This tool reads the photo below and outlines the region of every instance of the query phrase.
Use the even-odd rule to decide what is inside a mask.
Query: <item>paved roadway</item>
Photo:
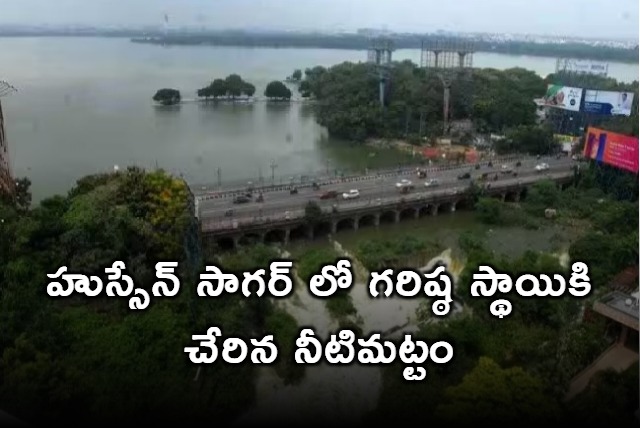
[[[437,178],[441,184],[432,190],[451,189],[457,187],[467,187],[470,180],[461,180],[457,178],[459,174],[469,171],[473,180],[479,178],[483,173],[498,174],[500,183],[512,176],[500,174],[501,164],[494,164],[493,168],[485,167],[477,170],[472,167],[466,166],[462,168],[430,174],[426,179],[419,179],[415,172],[411,175],[405,174],[393,177],[354,182],[339,183],[323,187],[315,191],[311,188],[300,188],[298,194],[292,195],[287,191],[270,192],[263,195],[264,202],[258,203],[253,201],[245,204],[233,204],[233,198],[227,198],[200,200],[198,204],[199,216],[203,221],[212,218],[223,218],[227,220],[243,218],[263,217],[297,209],[303,209],[309,200],[315,201],[323,208],[330,208],[334,203],[339,206],[352,201],[344,201],[341,194],[352,189],[357,189],[360,193],[360,201],[374,200],[378,198],[393,197],[398,197],[399,192],[395,185],[399,181],[404,178],[411,180],[416,188],[409,194],[424,193],[432,189],[424,187],[424,182],[429,179]],[[554,159],[524,159],[521,166],[516,168],[512,163],[513,170],[518,172],[520,178],[531,174],[540,175],[535,170],[535,165],[541,162],[549,163],[550,168],[549,172],[568,171],[576,162],[568,158]],[[320,195],[329,190],[338,191],[339,197],[332,200],[320,200]],[[229,210],[234,210],[231,218],[224,215]]]
[[[228,197],[232,194],[246,191],[249,182],[253,182],[257,192],[260,188],[266,193],[288,185],[295,185],[305,187],[310,187],[312,182],[329,182],[357,177],[363,178],[365,177],[374,178],[380,175],[396,176],[404,174],[411,174],[418,167],[431,171],[437,171],[469,168],[469,165],[445,164],[424,165],[417,162],[411,165],[384,169],[375,169],[368,171],[367,175],[360,173],[353,173],[342,175],[333,174],[328,171],[310,171],[303,173],[277,177],[273,185],[269,179],[249,178],[232,182],[226,182],[222,188],[217,190],[218,186],[192,183],[189,187],[195,196],[208,199],[223,195]],[[516,163],[517,156],[497,157],[493,159],[495,164]],[[482,165],[486,165],[489,159],[481,159]],[[525,157],[520,160],[531,159],[530,157]]]

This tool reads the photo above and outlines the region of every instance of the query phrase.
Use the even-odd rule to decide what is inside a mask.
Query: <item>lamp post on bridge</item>
[[[271,176],[272,185],[275,185],[275,170],[278,166],[274,159],[272,159],[271,162],[270,167],[272,171],[272,178]]]
[[[219,166],[217,169],[218,191],[219,190],[221,189],[221,169]]]

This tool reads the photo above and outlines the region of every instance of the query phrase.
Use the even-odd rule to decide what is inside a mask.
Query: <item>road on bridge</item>
[[[294,211],[304,210],[305,205],[310,201],[315,201],[325,210],[330,210],[335,203],[339,208],[345,205],[379,203],[378,199],[398,198],[400,194],[395,184],[402,179],[412,180],[415,189],[408,195],[425,195],[434,192],[450,192],[461,191],[469,186],[471,180],[480,178],[484,173],[488,173],[490,178],[497,174],[499,178],[496,184],[508,182],[515,184],[522,178],[570,170],[577,163],[569,158],[538,159],[524,159],[521,166],[509,165],[519,174],[516,178],[509,174],[501,174],[501,165],[494,164],[493,168],[485,167],[478,170],[468,166],[457,169],[430,174],[426,179],[419,179],[415,173],[380,179],[376,179],[353,182],[339,183],[316,190],[309,188],[300,188],[298,194],[291,195],[288,190],[271,192],[263,194],[264,203],[252,202],[244,204],[233,204],[233,198],[199,200],[199,217],[203,222],[218,221],[230,222],[234,220],[245,220],[268,217],[273,218],[284,218],[288,212],[294,218]],[[357,189],[360,193],[359,200],[342,200],[342,194],[352,189]],[[338,192],[338,198],[331,200],[321,200],[320,195],[329,189]],[[545,161],[550,167],[546,172],[536,172],[535,165]],[[436,178],[441,183],[434,187],[425,187],[424,182]],[[465,172],[471,172],[471,179],[458,180],[458,175]],[[228,210],[233,210],[232,216],[225,215]],[[489,184],[495,182],[490,180]]]
[[[308,171],[301,174],[293,174],[288,177],[279,177],[273,182],[265,179],[247,178],[243,180],[236,180],[232,183],[226,182],[222,188],[216,185],[190,184],[190,189],[195,196],[204,199],[209,199],[218,196],[224,195],[228,197],[232,194],[245,191],[251,182],[257,192],[261,190],[268,192],[287,186],[292,185],[304,187],[310,187],[313,182],[323,183],[341,180],[348,180],[358,176],[362,179],[368,177],[410,175],[419,167],[431,172],[450,170],[468,169],[474,166],[469,164],[450,164],[418,165],[417,163],[411,166],[368,170],[366,176],[361,174],[350,174],[344,175],[330,174],[329,171],[317,172]],[[515,163],[519,156],[512,156],[492,158],[495,164]],[[489,162],[489,158],[478,162],[485,166]],[[522,160],[531,158],[525,156]]]

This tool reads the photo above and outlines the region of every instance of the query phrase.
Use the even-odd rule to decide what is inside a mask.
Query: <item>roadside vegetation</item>
[[[391,67],[385,108],[381,111],[378,96],[378,80],[374,65],[366,63],[344,63],[328,68],[318,66],[305,70],[305,77],[298,88],[302,96],[313,97],[317,120],[335,137],[356,141],[364,141],[370,138],[402,139],[415,143],[430,143],[443,132],[442,114],[443,108],[442,84],[436,72],[424,69],[409,61],[402,61]],[[460,72],[452,77],[451,94],[451,120],[470,119],[476,132],[482,134],[495,133],[508,137],[496,145],[497,152],[513,152],[543,154],[553,151],[553,132],[547,127],[537,125],[536,105],[531,101],[544,95],[548,83],[562,83],[561,78],[552,74],[545,79],[533,72],[519,67],[505,70],[475,69]],[[637,100],[631,117],[607,118],[607,129],[617,132],[637,134],[638,124]],[[628,84],[611,79],[594,76],[588,87],[601,90],[620,90],[637,92],[637,82]],[[451,136],[466,145],[472,140],[472,135],[452,128]]]
[[[341,258],[340,254],[331,248],[320,248],[310,250],[303,253],[297,260],[297,269],[300,277],[307,285],[314,275],[321,273],[321,268],[326,265],[335,264],[338,259]],[[325,305],[330,315],[341,324],[344,325],[349,321],[349,317],[355,316],[357,312],[352,300],[349,290],[339,289],[334,295],[325,299]]]

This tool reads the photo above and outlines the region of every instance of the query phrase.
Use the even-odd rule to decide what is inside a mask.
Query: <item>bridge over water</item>
[[[204,242],[208,245],[215,245],[221,248],[233,248],[243,244],[254,242],[277,242],[285,244],[294,239],[312,239],[317,236],[333,234],[345,229],[357,229],[368,226],[377,227],[384,223],[394,223],[409,218],[418,218],[429,215],[437,215],[442,212],[453,212],[469,203],[471,182],[457,183],[452,186],[442,186],[431,189],[423,187],[415,192],[404,195],[397,193],[381,198],[346,201],[340,203],[337,211],[324,207],[322,215],[311,223],[305,217],[304,205],[290,206],[284,215],[281,210],[258,216],[249,216],[238,218],[201,218],[200,223]],[[486,194],[509,201],[519,201],[526,193],[528,187],[537,181],[546,180],[554,180],[560,188],[570,184],[574,178],[574,170],[565,165],[543,173],[531,172],[494,181],[482,185]]]

